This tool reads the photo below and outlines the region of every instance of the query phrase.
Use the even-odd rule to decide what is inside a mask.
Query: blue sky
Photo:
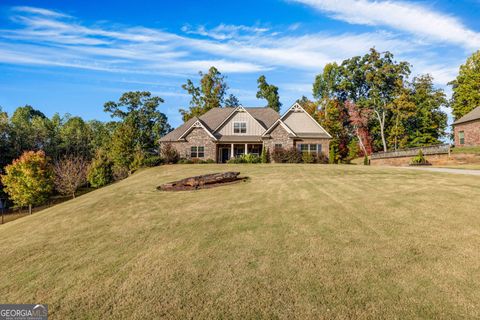
[[[0,106],[9,113],[21,105],[30,104],[50,116],[55,112],[79,115],[87,119],[109,120],[103,112],[103,103],[109,100],[116,100],[123,92],[133,90],[148,90],[166,100],[161,107],[174,127],[182,122],[177,109],[188,106],[189,98],[180,87],[189,78],[198,80],[198,70],[206,71],[213,64],[226,75],[230,88],[229,92],[235,94],[244,106],[263,106],[265,101],[255,99],[257,77],[262,74],[266,75],[267,81],[278,86],[284,110],[303,94],[310,97],[313,79],[327,63],[366,53],[370,47],[393,52],[398,60],[406,60],[413,64],[413,75],[430,73],[438,86],[450,91],[446,84],[456,76],[459,67],[471,53],[480,48],[480,0],[448,1],[289,0],[241,1],[37,1],[15,1],[3,0],[0,4]]]

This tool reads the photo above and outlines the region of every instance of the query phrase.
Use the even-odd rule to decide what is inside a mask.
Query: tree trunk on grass
[[[196,189],[201,188],[207,185],[221,184],[235,181],[239,180],[238,176],[241,172],[226,172],[222,173],[216,173],[190,177],[180,180],[164,184],[156,188],[159,190],[165,191],[182,190]]]

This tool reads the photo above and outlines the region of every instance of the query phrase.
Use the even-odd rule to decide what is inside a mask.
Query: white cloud
[[[23,7],[14,10],[15,15],[10,18],[18,24],[15,28],[0,30],[0,62],[9,63],[59,66],[111,72],[150,74],[185,77],[187,75],[197,74],[198,70],[205,70],[214,65],[223,73],[257,73],[269,70],[280,69],[288,74],[292,74],[290,91],[296,83],[304,82],[322,69],[325,64],[334,61],[338,62],[355,55],[362,55],[372,47],[382,51],[388,50],[394,52],[398,60],[408,60],[419,66],[418,71],[433,73],[437,82],[444,84],[458,64],[444,66],[441,62],[432,63],[432,56],[425,56],[430,44],[415,38],[403,38],[393,32],[377,31],[373,32],[333,34],[325,32],[294,35],[288,26],[278,33],[259,26],[229,25],[222,24],[212,29],[184,27],[183,32],[197,34],[203,30],[206,38],[193,37],[139,26],[120,26],[116,24],[95,24],[91,26],[83,24],[74,17],[63,15],[47,9]],[[299,71],[304,75],[300,78],[292,76]]]
[[[417,36],[426,38],[432,40],[456,44],[460,45],[468,49],[478,49],[480,46],[480,33],[472,30],[467,27],[458,19],[452,16],[437,12],[430,8],[417,4],[398,1],[378,1],[356,0],[290,0],[310,6],[315,9],[330,14],[333,18],[353,24],[358,24],[376,26],[386,26],[394,29],[411,33]]]
[[[256,27],[241,25],[233,25],[221,24],[216,27],[212,29],[208,30],[205,26],[201,25],[196,28],[192,28],[189,24],[182,27],[182,31],[188,34],[194,34],[203,36],[211,38],[218,40],[223,40],[235,38],[247,34],[251,35],[254,34],[260,34],[269,31],[269,28],[260,27]]]

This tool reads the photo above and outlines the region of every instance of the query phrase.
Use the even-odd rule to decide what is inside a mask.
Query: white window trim
[[[234,121],[233,124],[233,134],[236,135],[245,135],[248,133],[247,126],[248,128],[247,123],[246,121],[245,121]],[[240,132],[236,133],[235,130],[235,124],[238,124],[236,123],[241,124],[245,124],[245,133]]]

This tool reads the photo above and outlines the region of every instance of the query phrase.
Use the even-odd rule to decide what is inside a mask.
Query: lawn
[[[159,167],[142,171],[123,181],[21,219],[0,226],[0,303],[48,303],[51,319],[92,319],[227,318],[231,319],[262,318],[366,319],[379,318],[430,318],[459,319],[480,317],[480,182],[479,177],[377,167],[322,165],[178,165]],[[154,188],[161,183],[192,175],[235,169],[250,177],[249,182],[190,192],[159,192]]]

